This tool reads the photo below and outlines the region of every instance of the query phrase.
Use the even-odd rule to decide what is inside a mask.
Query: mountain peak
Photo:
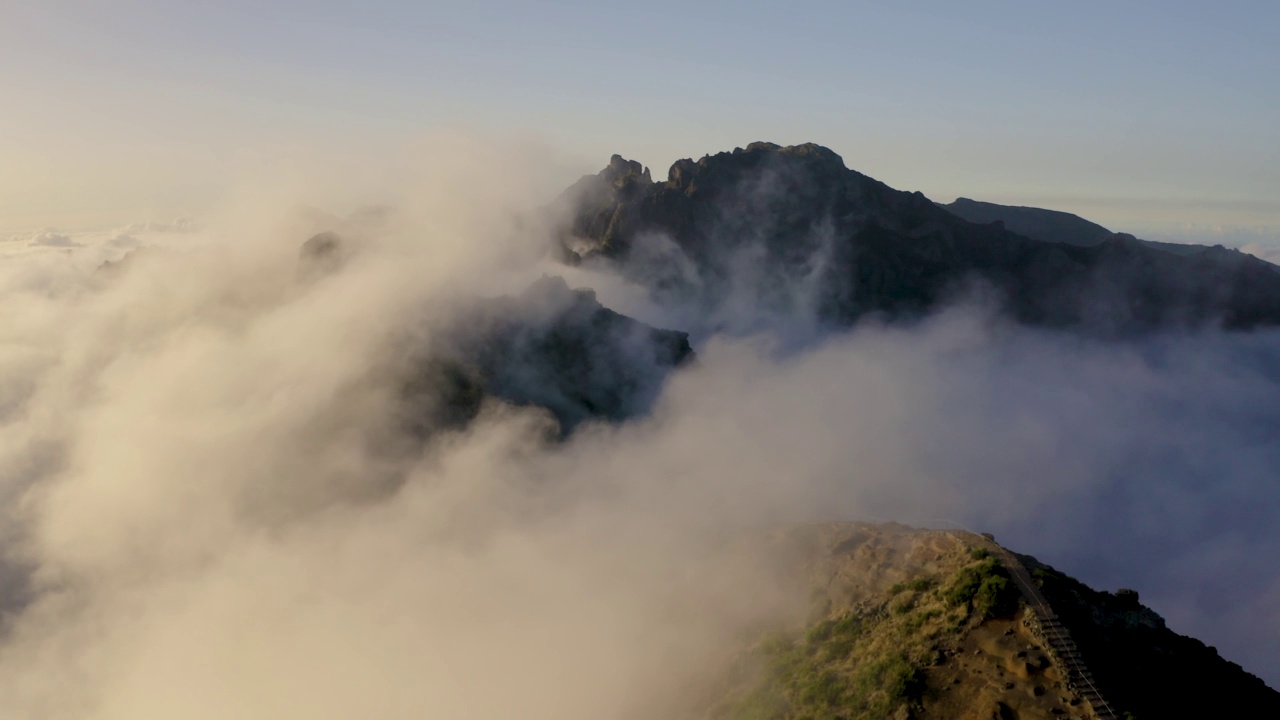
[[[735,150],[675,161],[665,182],[653,182],[644,166],[615,155],[603,172],[585,177],[564,195],[571,210],[562,243],[565,257],[613,262],[624,275],[674,302],[695,299],[709,311],[744,300],[763,316],[846,327],[867,313],[908,318],[930,312],[977,284],[993,291],[1014,318],[1034,325],[1083,326],[1107,334],[1172,325],[1221,324],[1235,329],[1280,323],[1280,277],[1210,253],[1197,263],[1131,240],[1069,213],[992,205],[964,199],[941,207],[919,193],[899,191],[847,167],[838,153],[814,143],[785,146],[758,140]]]
[[[615,183],[624,181],[634,178],[639,178],[651,183],[650,171],[638,161],[624,159],[620,154],[613,154],[611,158],[609,164],[601,174],[607,177]]]

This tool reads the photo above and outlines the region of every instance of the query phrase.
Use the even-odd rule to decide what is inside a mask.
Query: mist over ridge
[[[0,326],[0,498],[4,498],[0,691],[20,718],[274,717],[655,717],[738,631],[788,610],[761,570],[730,562],[726,548],[752,529],[836,518],[950,519],[996,535],[1102,587],[1132,586],[1178,630],[1198,635],[1275,687],[1280,681],[1280,574],[1265,559],[1279,556],[1280,332],[1270,329],[1272,278],[1250,263],[1194,266],[1119,244],[1109,258],[1055,247],[955,220],[928,201],[853,172],[857,201],[812,184],[791,164],[719,186],[692,160],[675,164],[666,190],[646,190],[651,174],[618,157],[602,174],[605,193],[547,217],[540,169],[478,142],[446,150],[385,210],[356,213],[337,228],[280,211],[298,198],[264,197],[199,233],[167,236],[138,227],[130,240],[163,247],[95,273],[129,243],[70,238],[26,246],[0,269],[6,323]],[[582,371],[546,368],[539,357],[564,328],[600,330],[581,344],[611,348],[593,363],[623,369],[600,380],[639,394],[603,413],[597,394],[568,403],[518,393]],[[424,359],[447,356],[478,378],[465,421],[407,428],[405,395]],[[1097,266],[1130,268],[1136,257],[1145,275],[1105,297],[1106,273],[1056,291],[1101,300],[1086,313],[1037,297],[1039,283]],[[330,230],[351,254],[315,273],[299,271],[299,247]],[[442,328],[479,328],[488,316],[517,320],[474,344],[452,342]],[[985,281],[970,285],[946,264],[988,241],[998,249],[965,264]],[[651,349],[680,339],[663,333],[689,334],[655,377]],[[1193,295],[1226,277],[1252,294]],[[921,274],[898,253],[904,244],[936,264]],[[801,158],[834,173],[824,148],[810,147]],[[694,186],[715,191],[704,205],[650,193],[692,196]],[[870,251],[843,244],[849,226]],[[1106,332],[1075,332],[1096,318]]]

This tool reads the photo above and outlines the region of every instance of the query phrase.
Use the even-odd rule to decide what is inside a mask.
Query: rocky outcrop
[[[456,388],[475,387],[485,394],[516,404],[544,407],[554,415],[565,435],[587,419],[618,421],[646,412],[658,394],[668,373],[694,357],[686,333],[657,329],[603,307],[590,289],[571,289],[561,277],[544,277],[519,295],[477,300],[447,327],[434,333],[432,362],[466,369],[466,373],[454,375]]]
[[[486,397],[547,410],[556,419],[562,437],[587,420],[621,421],[647,412],[669,372],[694,358],[687,333],[654,328],[602,306],[591,289],[571,289],[563,278],[545,276],[516,296],[463,298],[445,323],[427,328],[428,346],[422,350],[420,341],[401,338],[390,355],[397,357],[377,373],[399,378],[395,416],[397,425],[411,436],[424,439],[438,430],[463,428],[477,416]],[[348,238],[331,231],[316,234],[301,245],[296,272],[299,281],[309,282],[340,271],[352,252]],[[619,172],[643,173],[620,160]]]
[[[808,317],[829,325],[848,325],[870,313],[892,318],[919,316],[977,288],[998,297],[1009,314],[1020,321],[1037,325],[1083,327],[1108,334],[1161,327],[1219,324],[1232,329],[1280,323],[1280,272],[1257,258],[1181,257],[1152,248],[1129,236],[1113,235],[1091,247],[1033,241],[998,224],[975,224],[959,218],[918,193],[901,192],[846,167],[836,153],[814,144],[784,147],[764,142],[729,152],[674,163],[664,182],[654,182],[639,164],[615,156],[604,170],[573,185],[561,200],[571,210],[561,238],[572,259],[607,264],[647,287],[661,303],[691,303],[711,309],[748,301],[753,312]]]

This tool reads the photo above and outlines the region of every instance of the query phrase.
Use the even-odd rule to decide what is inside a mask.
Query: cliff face
[[[664,182],[655,182],[641,165],[615,156],[602,172],[579,180],[562,198],[571,211],[562,239],[573,260],[603,262],[650,288],[659,301],[697,303],[712,309],[748,297],[758,311],[812,316],[822,323],[844,326],[871,312],[891,318],[918,316],[977,286],[996,293],[1011,316],[1031,324],[1082,327],[1101,332],[1125,332],[1159,327],[1221,324],[1232,329],[1280,322],[1280,273],[1263,261],[1236,253],[1181,257],[1151,248],[1129,236],[1117,235],[1090,247],[1032,241],[997,224],[970,224],[918,194],[902,192],[845,167],[839,155],[813,144],[785,147],[755,142],[744,149],[674,163]]]

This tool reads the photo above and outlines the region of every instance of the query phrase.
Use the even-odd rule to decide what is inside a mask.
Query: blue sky
[[[250,2],[9,2],[0,13],[0,99],[0,227],[126,220],[152,214],[197,212],[254,164],[300,152],[371,154],[441,128],[531,136],[562,150],[570,173],[595,171],[616,151],[662,170],[678,157],[698,156],[763,139],[784,143],[816,141],[836,149],[851,167],[945,202],[959,196],[1072,210],[1117,229],[1237,226],[1265,233],[1280,225],[1280,51],[1280,4],[1256,2],[967,3],[796,2],[765,7],[719,2],[570,3]]]

